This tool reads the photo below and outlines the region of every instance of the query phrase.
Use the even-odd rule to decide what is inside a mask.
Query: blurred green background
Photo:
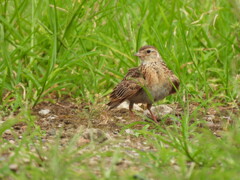
[[[59,1],[17,0],[11,1],[5,0],[1,2],[0,31],[0,72],[0,93],[2,108],[9,105],[14,111],[25,103],[37,104],[45,95],[56,91],[59,95],[65,94],[75,97],[81,97],[88,101],[94,101],[96,94],[104,95],[108,94],[113,86],[121,79],[128,69],[139,64],[137,59],[133,55],[141,46],[149,44],[157,47],[168,65],[181,79],[181,93],[188,93],[201,97],[210,97],[219,96],[225,100],[232,101],[238,93],[239,83],[239,54],[240,50],[239,43],[240,25],[239,2],[234,0],[196,1],[183,1],[179,0],[163,1],[154,0],[150,1],[141,0],[135,1],[118,0],[78,1]]]

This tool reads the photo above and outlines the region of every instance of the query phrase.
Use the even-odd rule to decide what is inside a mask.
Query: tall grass
[[[95,94],[107,94],[110,87],[120,79],[129,67],[137,66],[138,62],[132,55],[141,46],[147,44],[155,45],[159,50],[169,66],[181,78],[183,90],[201,97],[203,94],[198,95],[200,89],[207,97],[221,94],[226,99],[232,100],[236,95],[233,90],[232,80],[237,72],[232,73],[232,64],[236,63],[239,58],[237,55],[240,50],[238,45],[239,25],[238,17],[234,14],[238,7],[231,5],[236,1],[218,1],[201,3],[196,1],[173,1],[169,2],[159,1],[109,1],[101,0],[96,2],[78,1],[67,2],[55,1],[2,1],[1,6],[1,94],[1,103],[10,106],[15,110],[27,102],[33,105],[41,101],[42,97],[52,92],[56,92],[60,94],[68,94],[85,97],[93,102]]]
[[[48,174],[46,178],[51,179],[58,176],[57,170],[65,169],[60,178],[67,179],[83,177],[87,179],[98,179],[98,175],[104,179],[116,178],[129,179],[149,177],[155,178],[162,177],[189,179],[199,179],[206,176],[217,179],[230,178],[237,178],[239,174],[238,155],[239,137],[238,124],[234,124],[221,140],[214,136],[209,132],[195,133],[196,124],[190,125],[189,120],[193,118],[198,109],[191,115],[187,106],[193,102],[199,103],[199,107],[209,108],[216,105],[230,103],[238,103],[239,98],[240,48],[240,3],[236,0],[217,0],[213,1],[181,0],[160,1],[156,0],[138,0],[134,1],[120,0],[107,0],[89,1],[83,0],[61,1],[49,0],[45,1],[37,0],[1,0],[0,5],[0,102],[1,116],[17,111],[21,112],[19,116],[0,127],[1,133],[20,120],[27,122],[29,127],[35,127],[34,121],[29,113],[30,109],[53,93],[60,97],[66,95],[73,97],[79,97],[84,101],[95,102],[97,97],[107,95],[115,84],[120,81],[128,69],[139,64],[137,59],[133,55],[140,47],[147,44],[156,46],[167,64],[181,80],[181,87],[178,95],[170,97],[164,100],[171,103],[177,101],[185,109],[181,120],[177,118],[182,127],[174,125],[166,129],[157,126],[155,130],[144,129],[136,132],[146,137],[149,142],[156,148],[158,152],[138,152],[142,155],[137,163],[142,164],[142,171],[138,173],[131,170],[126,170],[121,174],[113,168],[105,168],[103,164],[99,164],[100,170],[97,176],[84,163],[83,158],[87,159],[94,155],[95,149],[79,158],[72,145],[66,151],[62,151],[57,148],[59,144],[52,146],[48,152],[37,148],[50,160],[42,163],[41,158],[32,154],[29,147],[22,144],[15,152],[23,152],[30,158],[31,162],[29,166],[23,166],[19,174],[21,178],[34,177],[41,179],[44,174]],[[125,153],[118,152],[99,153],[103,158],[114,157],[112,161],[113,166],[118,159],[129,158]],[[16,174],[12,173],[7,166],[22,157],[17,153],[1,170],[4,175],[17,178]],[[36,135],[42,136],[36,127],[33,134],[21,142],[31,146]],[[13,148],[11,144],[3,145],[0,152]],[[80,166],[84,169],[83,173],[76,170],[75,165]],[[42,168],[30,166],[37,163]],[[160,136],[158,132],[165,134]]]

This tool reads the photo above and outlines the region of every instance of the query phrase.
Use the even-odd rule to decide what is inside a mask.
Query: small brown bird
[[[151,107],[154,102],[161,100],[167,96],[176,92],[179,87],[180,81],[166,65],[156,48],[152,46],[144,46],[134,55],[139,57],[142,62],[139,67],[131,68],[126,75],[122,81],[115,87],[113,91],[110,95],[110,102],[106,105],[108,105],[110,109],[114,108],[121,104],[123,101],[128,100],[129,102],[129,112],[133,115],[132,110],[134,103],[143,103],[147,104],[147,108],[149,111],[154,121],[157,122],[157,118],[152,114]]]

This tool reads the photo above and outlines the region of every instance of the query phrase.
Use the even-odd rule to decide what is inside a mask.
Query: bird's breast
[[[170,83],[168,74],[166,74],[165,69],[159,64],[157,64],[153,66],[146,66],[144,72],[144,74],[146,82],[146,87],[151,95],[153,100],[156,101],[160,100],[168,96],[171,89],[171,83]]]

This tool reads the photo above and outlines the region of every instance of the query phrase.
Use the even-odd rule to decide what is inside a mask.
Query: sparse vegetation
[[[239,118],[240,58],[240,3],[236,0],[217,0],[213,1],[181,0],[160,1],[156,0],[100,0],[96,1],[76,0],[69,1],[13,0],[15,1],[3,0],[0,4],[0,126],[0,179],[194,179],[238,179],[240,175],[240,130]],[[107,102],[107,96],[115,84],[119,82],[128,69],[139,64],[138,59],[133,56],[140,46],[148,44],[156,46],[167,64],[181,80],[181,86],[178,93],[158,103],[174,107],[174,113],[163,116],[158,125],[144,116],[139,116],[134,120],[129,118],[125,111],[106,111],[104,104]],[[82,137],[87,127],[100,129],[109,136],[107,141],[99,142],[92,139],[88,141]],[[41,109],[51,109],[50,116],[38,114]]]

